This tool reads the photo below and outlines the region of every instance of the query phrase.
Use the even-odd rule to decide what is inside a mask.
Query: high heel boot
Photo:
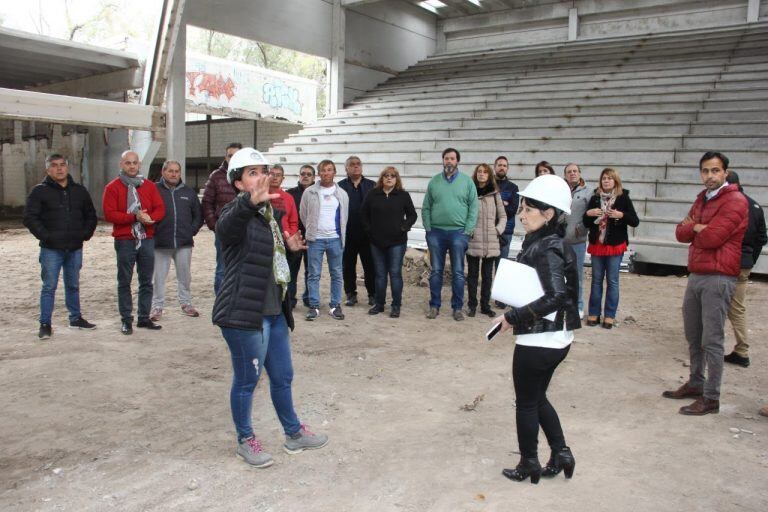
[[[537,458],[522,458],[515,469],[503,469],[502,474],[506,477],[515,481],[523,481],[529,477],[532,484],[538,484],[542,471],[541,466]]]
[[[549,478],[557,475],[562,471],[565,473],[565,478],[570,479],[572,476],[575,469],[575,459],[569,447],[565,447],[557,452],[553,451],[549,460],[542,471],[541,476]]]

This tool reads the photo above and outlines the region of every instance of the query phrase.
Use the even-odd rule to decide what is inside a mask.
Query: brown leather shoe
[[[694,397],[698,397],[702,396],[703,392],[703,388],[695,388],[690,386],[688,382],[686,382],[680,387],[676,390],[672,391],[664,391],[662,394],[663,397],[673,399],[681,399]]]
[[[699,416],[719,412],[719,400],[708,399],[702,396],[698,398],[692,404],[680,408],[679,413],[685,415],[694,415]]]

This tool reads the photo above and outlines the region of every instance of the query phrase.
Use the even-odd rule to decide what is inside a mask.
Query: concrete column
[[[753,23],[758,21],[759,15],[760,4],[760,0],[748,0],[747,15],[747,23]]]
[[[331,115],[336,114],[339,110],[343,108],[344,100],[344,76],[345,54],[345,11],[341,4],[341,0],[333,0],[331,39],[331,52],[329,82],[329,110]]]
[[[574,7],[569,10],[568,36],[568,41],[573,41],[577,39],[578,35],[578,15],[577,8]]]
[[[166,123],[166,137],[167,159],[180,161],[182,170],[182,180],[186,180],[185,162],[186,146],[185,113],[185,88],[186,50],[186,23],[182,22],[179,27],[178,37],[172,58],[170,75],[166,95],[167,118]],[[146,162],[147,166],[152,162]]]
[[[436,53],[444,52],[447,48],[447,44],[446,37],[444,29],[444,24],[443,20],[438,20],[436,26]]]

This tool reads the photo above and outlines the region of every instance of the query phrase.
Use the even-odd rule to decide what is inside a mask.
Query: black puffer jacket
[[[607,231],[605,239],[605,245],[617,246],[628,241],[628,226],[635,227],[639,226],[639,219],[632,203],[628,189],[624,189],[622,194],[615,199],[613,209],[620,211],[625,215],[619,219],[609,219],[607,226]],[[598,242],[599,236],[599,225],[595,222],[597,218],[589,216],[585,213],[591,209],[601,207],[601,201],[599,192],[595,192],[590,199],[582,219],[584,225],[589,231],[588,239],[590,244],[594,244]]]
[[[156,224],[154,237],[156,248],[165,249],[174,249],[194,246],[193,238],[199,231],[203,224],[203,219],[201,205],[197,195],[193,189],[181,182],[174,188],[170,188],[162,178],[157,183],[157,188],[165,205],[165,216]]]
[[[272,273],[274,241],[268,222],[251,203],[248,195],[240,195],[223,207],[215,227],[215,231],[222,245],[225,265],[225,275],[214,305],[212,318],[214,325],[247,330],[262,330],[262,314],[268,282]],[[282,309],[289,327],[293,331],[294,323],[287,293],[282,304]],[[275,211],[276,220],[280,226],[277,210]]]
[[[753,268],[759,258],[762,248],[768,241],[768,237],[766,233],[766,225],[764,213],[762,207],[752,198],[744,194],[748,202],[748,213],[749,217],[748,226],[742,244],[741,269]]]
[[[27,199],[24,214],[23,223],[36,238],[40,240],[40,246],[50,249],[65,250],[77,250],[83,247],[83,242],[91,239],[97,224],[97,218],[93,202],[86,188],[74,181],[71,176],[67,177],[68,183],[66,187],[62,187],[47,175],[44,180],[33,188]]]
[[[517,260],[536,269],[544,292],[543,296],[527,305],[519,308],[512,308],[505,313],[505,319],[513,326],[515,335],[561,331],[564,325],[567,330],[573,330],[581,327],[578,305],[578,271],[575,254],[571,246],[564,242],[565,225],[561,225],[545,226],[533,233],[526,235],[522,248]],[[543,317],[556,311],[555,321],[550,321]]]

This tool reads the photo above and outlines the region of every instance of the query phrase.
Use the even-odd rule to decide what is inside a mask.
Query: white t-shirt
[[[561,330],[562,331],[546,332],[520,335],[516,336],[515,343],[519,345],[558,349],[562,349],[570,345],[574,338],[573,331]]]
[[[320,199],[320,213],[318,222],[316,239],[331,239],[339,237],[336,224],[336,213],[339,207],[339,201],[335,196],[336,188],[336,184],[331,187],[320,187],[319,193]]]

